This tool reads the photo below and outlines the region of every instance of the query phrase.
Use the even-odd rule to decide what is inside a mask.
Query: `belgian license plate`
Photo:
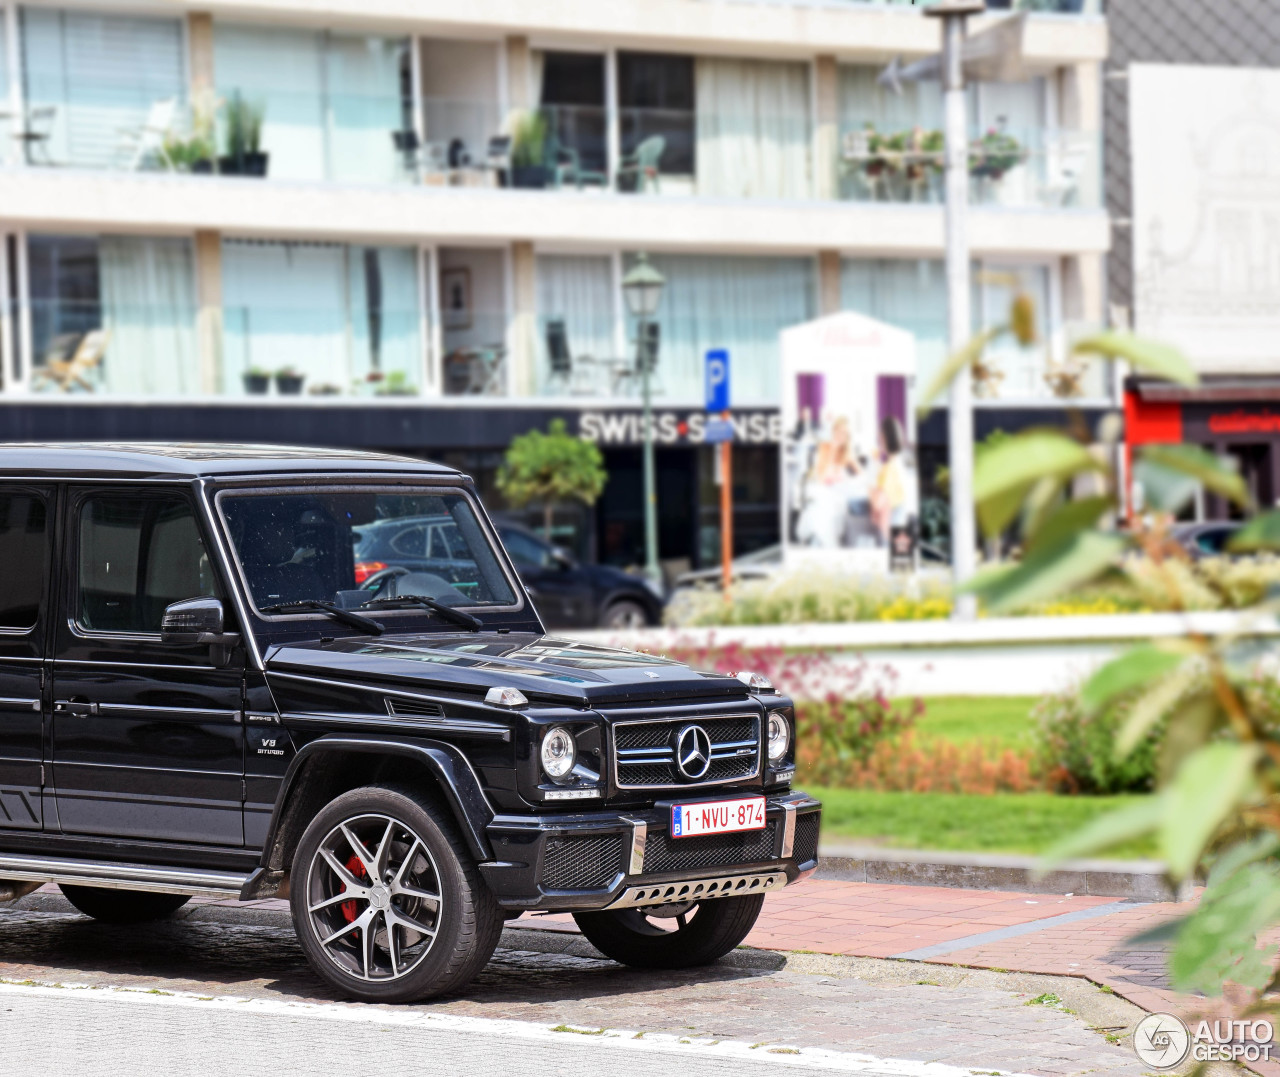
[[[763,829],[766,825],[764,796],[756,796],[746,798],[673,805],[672,809],[670,835],[675,838]]]

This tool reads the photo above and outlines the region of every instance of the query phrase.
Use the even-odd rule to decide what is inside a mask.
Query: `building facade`
[[[1280,499],[1280,3],[1206,5],[1192,0],[1113,0],[1108,10],[1113,46],[1106,79],[1107,200],[1117,229],[1109,261],[1109,299],[1118,321],[1132,322],[1137,332],[1172,342],[1186,353],[1201,374],[1202,386],[1188,390],[1131,378],[1124,395],[1129,444],[1187,442],[1235,459],[1258,505],[1270,508]],[[1214,520],[1238,511],[1219,498],[1199,499],[1187,515]]]
[[[0,438],[227,438],[356,446],[433,456],[464,467],[487,487],[510,437],[557,417],[603,447],[611,479],[597,511],[562,523],[581,551],[621,565],[638,561],[642,547],[636,327],[627,314],[620,281],[642,252],[667,278],[654,334],[662,556],[676,567],[715,561],[719,550],[713,454],[701,444],[702,354],[715,346],[732,353],[739,547],[745,550],[778,540],[779,331],[822,314],[855,309],[916,333],[923,379],[942,359],[946,318],[940,173],[930,165],[903,167],[893,147],[928,146],[942,119],[937,83],[918,83],[896,97],[875,82],[886,61],[935,53],[939,26],[911,4],[833,0],[557,0],[515,7],[503,0],[334,0],[320,9],[283,0],[0,2]],[[979,431],[1025,423],[1060,405],[1044,375],[1073,332],[1104,321],[1104,260],[1110,239],[1101,175],[1101,67],[1108,49],[1107,23],[1092,0],[1008,0],[990,7],[1027,7],[1027,82],[976,85],[971,92],[975,329],[1002,322],[1015,289],[1036,298],[1042,343],[999,353],[999,393],[980,403]],[[937,415],[918,430],[921,461],[945,458],[945,420]],[[1100,376],[1082,388],[1087,409],[1109,404]]]

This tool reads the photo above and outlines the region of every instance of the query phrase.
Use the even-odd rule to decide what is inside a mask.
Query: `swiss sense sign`
[[[1255,411],[1238,408],[1230,411],[1210,413],[1207,423],[1210,432],[1214,434],[1280,434],[1280,412],[1274,412],[1269,409]]]
[[[603,446],[626,446],[643,444],[644,438],[644,415],[639,410],[585,411],[580,415],[578,431],[581,438]],[[681,445],[694,446],[704,444],[707,413],[701,410],[658,409],[652,413],[653,439],[656,444],[676,446]],[[735,443],[741,445],[763,445],[778,444],[781,439],[782,419],[778,410],[738,410],[731,414]]]

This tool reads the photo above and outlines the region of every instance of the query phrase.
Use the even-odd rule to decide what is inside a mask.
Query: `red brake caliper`
[[[359,857],[353,854],[345,865],[348,871],[360,882],[368,882],[368,876]],[[358,907],[355,898],[342,903],[340,907],[343,916],[348,923],[354,922],[358,914]]]

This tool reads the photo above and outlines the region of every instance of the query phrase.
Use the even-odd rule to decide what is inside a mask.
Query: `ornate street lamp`
[[[663,275],[650,264],[645,254],[641,252],[633,266],[623,279],[622,288],[628,309],[637,320],[637,370],[641,379],[643,407],[643,468],[645,547],[645,573],[654,584],[661,585],[661,572],[658,561],[656,489],[650,383],[654,357],[648,353],[649,343],[647,329],[659,306],[665,283]]]

